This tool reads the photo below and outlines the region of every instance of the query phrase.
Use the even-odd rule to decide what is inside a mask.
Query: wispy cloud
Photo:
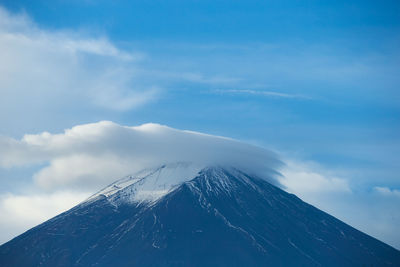
[[[42,110],[54,106],[58,108],[63,108],[94,106],[114,110],[128,110],[143,105],[157,98],[159,89],[155,86],[143,85],[137,76],[135,68],[143,56],[143,53],[121,50],[105,37],[91,37],[79,32],[63,31],[49,31],[40,28],[24,14],[12,14],[0,7],[0,48],[2,52],[2,61],[0,67],[0,111],[12,116],[11,111],[18,113],[21,108],[28,112],[37,112],[34,107],[40,106]]]
[[[274,91],[257,90],[247,89],[219,89],[221,90],[217,90],[213,91],[213,92],[221,94],[235,94],[250,95],[263,96],[267,97],[284,98],[305,99],[312,99],[311,97],[303,95],[286,93]]]
[[[234,84],[241,82],[243,80],[240,78],[227,76],[225,75],[207,75],[201,72],[191,71],[172,71],[156,69],[142,69],[137,71],[142,75],[150,77],[157,81],[166,83],[171,82],[185,82],[201,84],[210,85]]]
[[[400,197],[400,190],[394,189],[392,189],[388,187],[382,187],[376,186],[378,187],[374,187],[374,191],[382,195],[390,197]]]

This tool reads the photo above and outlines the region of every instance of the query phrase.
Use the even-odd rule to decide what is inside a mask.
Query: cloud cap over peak
[[[142,169],[179,161],[192,162],[204,165],[227,165],[251,172],[276,184],[277,169],[282,164],[275,153],[262,148],[237,141],[233,139],[190,131],[180,130],[154,123],[149,123],[132,127],[124,126],[108,121],[101,121],[97,123],[79,125],[66,130],[60,134],[43,133],[26,135],[20,140],[2,137],[0,141],[1,150],[7,152],[0,155],[0,164],[4,167],[9,167],[28,164],[49,163],[49,165],[38,171],[34,176],[36,183],[42,187],[51,190],[68,187],[81,188],[95,190],[125,175],[133,173]]]

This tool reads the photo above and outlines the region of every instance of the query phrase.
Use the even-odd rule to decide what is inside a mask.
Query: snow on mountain
[[[102,196],[106,197],[110,202],[117,205],[122,202],[126,203],[139,202],[153,202],[165,195],[184,182],[191,180],[196,177],[205,166],[198,164],[186,162],[178,162],[159,166],[161,167],[145,169],[133,175],[127,176],[111,184],[89,198],[86,202],[90,202],[95,200]]]

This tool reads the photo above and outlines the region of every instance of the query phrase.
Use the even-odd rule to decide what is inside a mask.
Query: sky
[[[108,183],[134,170],[130,163],[147,151],[148,158],[153,158],[159,148],[152,145],[152,139],[161,144],[168,139],[165,151],[174,147],[177,159],[189,156],[176,148],[182,146],[182,140],[192,140],[192,134],[209,136],[204,147],[188,147],[202,155],[206,148],[229,139],[231,149],[249,144],[249,152],[264,148],[276,154],[271,157],[283,163],[277,168],[282,175],[277,178],[286,190],[355,227],[395,247],[400,249],[400,176],[400,16],[400,4],[395,1],[99,1],[16,1],[0,0],[0,212],[7,215],[0,218],[0,244],[41,222],[78,203]],[[157,140],[135,131],[143,128],[158,134]],[[161,157],[151,163],[160,162],[165,158]]]

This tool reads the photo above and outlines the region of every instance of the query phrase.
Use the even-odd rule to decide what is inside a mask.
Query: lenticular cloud
[[[7,152],[0,155],[0,164],[9,167],[20,165],[43,163],[49,164],[34,175],[35,181],[44,188],[49,189],[72,187],[90,189],[96,189],[122,176],[133,173],[142,169],[175,162],[192,162],[205,165],[228,165],[251,172],[256,175],[263,177],[271,182],[276,183],[274,178],[281,163],[273,152],[228,138],[210,135],[191,131],[180,130],[157,124],[150,123],[132,127],[122,126],[109,121],[102,121],[97,123],[78,125],[60,134],[51,134],[46,132],[34,135],[26,135],[20,140],[5,138],[0,138],[0,149]]]

